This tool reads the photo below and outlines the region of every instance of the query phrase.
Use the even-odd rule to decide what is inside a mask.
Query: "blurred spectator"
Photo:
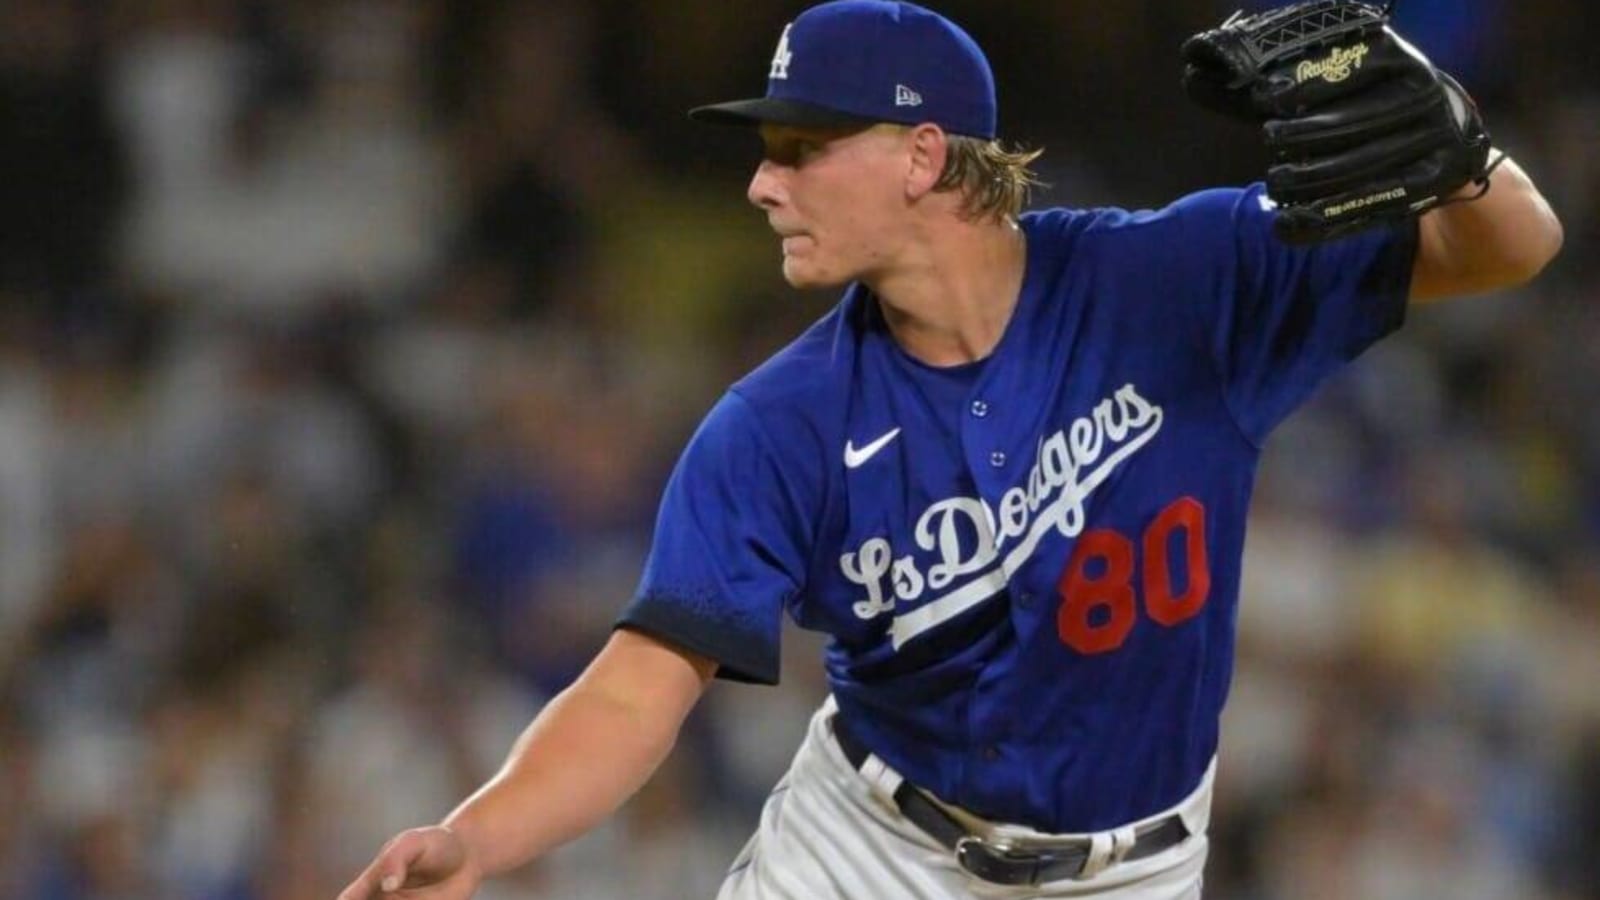
[[[40,291],[38,299],[68,297],[110,275],[110,242],[129,183],[125,154],[112,125],[96,14],[93,5],[52,0],[12,0],[0,6],[0,172],[0,273],[0,289]]]
[[[315,76],[298,109],[283,110],[257,89],[269,63],[238,38],[238,9],[214,0],[183,0],[146,10],[118,63],[119,117],[149,190],[139,196],[128,236],[131,267],[146,281],[227,304],[241,304],[270,313],[296,308],[325,290],[354,290],[373,302],[400,299],[436,258],[451,219],[444,168],[431,139],[420,86],[412,76],[420,42],[416,3],[350,1],[294,8],[311,19],[303,29]]]
[[[329,873],[354,873],[390,834],[416,823],[437,820],[497,769],[511,743],[537,710],[537,703],[498,674],[484,670],[471,654],[461,653],[441,608],[414,599],[394,598],[375,608],[355,636],[353,680],[317,711],[305,775],[309,779],[319,855]]]
[[[663,475],[648,428],[653,419],[633,398],[629,361],[592,357],[580,336],[558,336],[526,346],[540,362],[536,369],[520,358],[494,371],[480,388],[490,406],[463,461],[455,536],[455,568],[462,599],[475,611],[504,662],[529,677],[541,691],[552,692],[567,683],[602,644],[621,601],[631,595],[645,550],[657,492],[650,481]]]

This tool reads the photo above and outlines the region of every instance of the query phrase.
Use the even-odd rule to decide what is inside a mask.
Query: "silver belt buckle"
[[[1018,850],[1015,845],[1003,839],[990,842],[973,834],[958,839],[955,849],[957,862],[967,872],[987,882],[1010,886],[1039,884],[1045,856],[1031,852]]]

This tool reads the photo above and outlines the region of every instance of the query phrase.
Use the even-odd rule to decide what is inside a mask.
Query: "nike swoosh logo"
[[[898,427],[861,448],[855,448],[852,441],[847,441],[844,454],[844,461],[847,468],[853,469],[861,466],[897,437],[902,429]]]

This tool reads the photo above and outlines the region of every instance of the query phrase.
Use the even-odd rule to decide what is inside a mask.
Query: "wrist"
[[[476,878],[488,873],[485,863],[486,854],[483,845],[483,837],[475,823],[471,821],[469,807],[463,805],[440,822],[436,827],[446,835],[448,840],[455,845],[462,858],[462,868],[471,872]]]

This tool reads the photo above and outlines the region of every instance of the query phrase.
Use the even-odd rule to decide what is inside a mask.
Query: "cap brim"
[[[709,124],[729,126],[754,126],[762,124],[775,124],[802,127],[854,126],[871,124],[874,120],[799,101],[766,97],[701,106],[690,110],[689,115],[693,120]]]

